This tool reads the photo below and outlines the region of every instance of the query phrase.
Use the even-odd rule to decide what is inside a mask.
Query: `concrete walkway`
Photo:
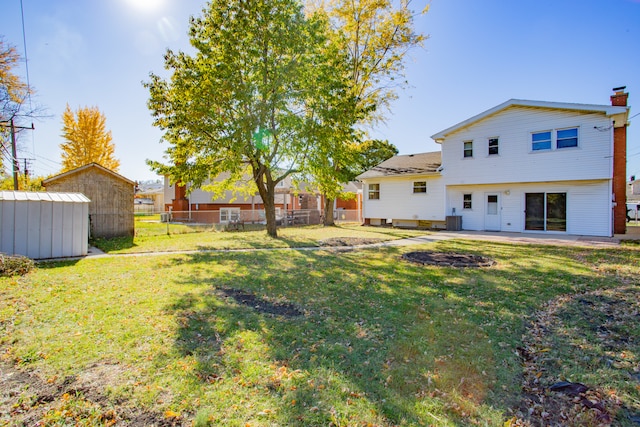
[[[259,251],[290,250],[304,251],[329,250],[342,251],[360,249],[370,247],[396,247],[430,243],[446,240],[459,239],[509,243],[514,244],[527,244],[571,246],[601,247],[605,248],[619,246],[621,240],[633,240],[640,239],[640,227],[630,227],[631,231],[624,235],[617,235],[613,237],[602,237],[533,233],[488,232],[484,231],[442,231],[420,236],[383,242],[369,245],[329,247],[269,248],[226,249],[150,252],[119,254],[107,254],[95,247],[90,247],[87,257],[116,257],[153,256],[183,254],[244,252]],[[59,260],[69,260],[74,258],[65,258]]]
[[[565,235],[553,235],[538,233],[521,233],[499,232],[473,231],[442,231],[427,235],[385,242],[369,246],[404,246],[456,239],[474,240],[509,243],[514,244],[529,244],[548,245],[571,246],[606,247],[615,247],[619,246],[621,240],[630,239],[628,236],[615,236],[610,238],[604,237]],[[640,234],[636,238],[640,238]]]

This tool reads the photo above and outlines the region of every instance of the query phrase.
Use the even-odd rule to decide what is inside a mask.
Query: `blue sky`
[[[406,65],[410,87],[399,93],[386,122],[372,131],[372,136],[389,140],[404,154],[439,150],[429,136],[511,98],[608,105],[612,87],[627,85],[632,117],[640,111],[634,104],[640,105],[640,0],[431,0],[429,13],[416,19],[417,30],[429,35],[423,48],[412,51]],[[61,116],[67,102],[74,110],[81,106],[97,106],[106,116],[107,128],[112,131],[116,157],[121,161],[120,173],[133,181],[157,178],[146,165],[145,159],[161,160],[167,145],[160,142],[161,132],[151,125],[152,119],[146,105],[149,93],[141,86],[151,72],[163,74],[163,55],[166,49],[189,49],[187,33],[189,15],[199,15],[205,3],[199,0],[23,0],[29,80],[36,93],[32,103],[44,106],[48,117],[35,121],[35,131],[23,132],[20,138],[18,158],[31,158],[31,172],[38,175],[53,174],[60,169]],[[0,21],[0,35],[24,56],[20,0],[4,0]],[[628,135],[628,175],[640,175],[640,115],[631,119]],[[413,1],[414,9],[421,10],[426,2]],[[27,80],[24,64],[18,72]]]

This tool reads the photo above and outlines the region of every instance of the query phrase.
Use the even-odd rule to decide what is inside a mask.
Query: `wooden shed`
[[[48,191],[65,192],[81,192],[91,200],[89,205],[90,233],[92,238],[100,237],[107,238],[134,235],[134,204],[135,182],[128,179],[96,163],[92,163],[44,180],[43,184]]]
[[[55,193],[12,191],[0,191],[0,252],[12,255],[22,255],[35,259],[41,259],[83,256],[88,254],[88,208],[90,200],[82,194],[76,193]]]

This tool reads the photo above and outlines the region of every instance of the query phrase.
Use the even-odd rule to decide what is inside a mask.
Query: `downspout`
[[[613,119],[611,122],[610,135],[610,165],[609,163],[610,170],[609,175],[612,179],[609,179],[609,191],[611,202],[610,201],[609,217],[609,237],[614,237],[614,230],[615,208],[617,202],[613,187],[614,175],[615,148],[614,145],[614,123]]]

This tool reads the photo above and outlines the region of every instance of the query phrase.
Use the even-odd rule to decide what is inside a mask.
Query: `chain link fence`
[[[193,232],[217,231],[256,230],[264,229],[266,225],[266,219],[264,210],[241,210],[237,208],[222,208],[218,210],[200,210],[156,212],[136,212],[136,235],[165,234],[179,234]],[[276,209],[276,222],[279,227],[318,225],[323,223],[322,211],[314,210],[288,210]],[[360,211],[339,209],[334,212],[334,222],[339,223],[360,223]]]

